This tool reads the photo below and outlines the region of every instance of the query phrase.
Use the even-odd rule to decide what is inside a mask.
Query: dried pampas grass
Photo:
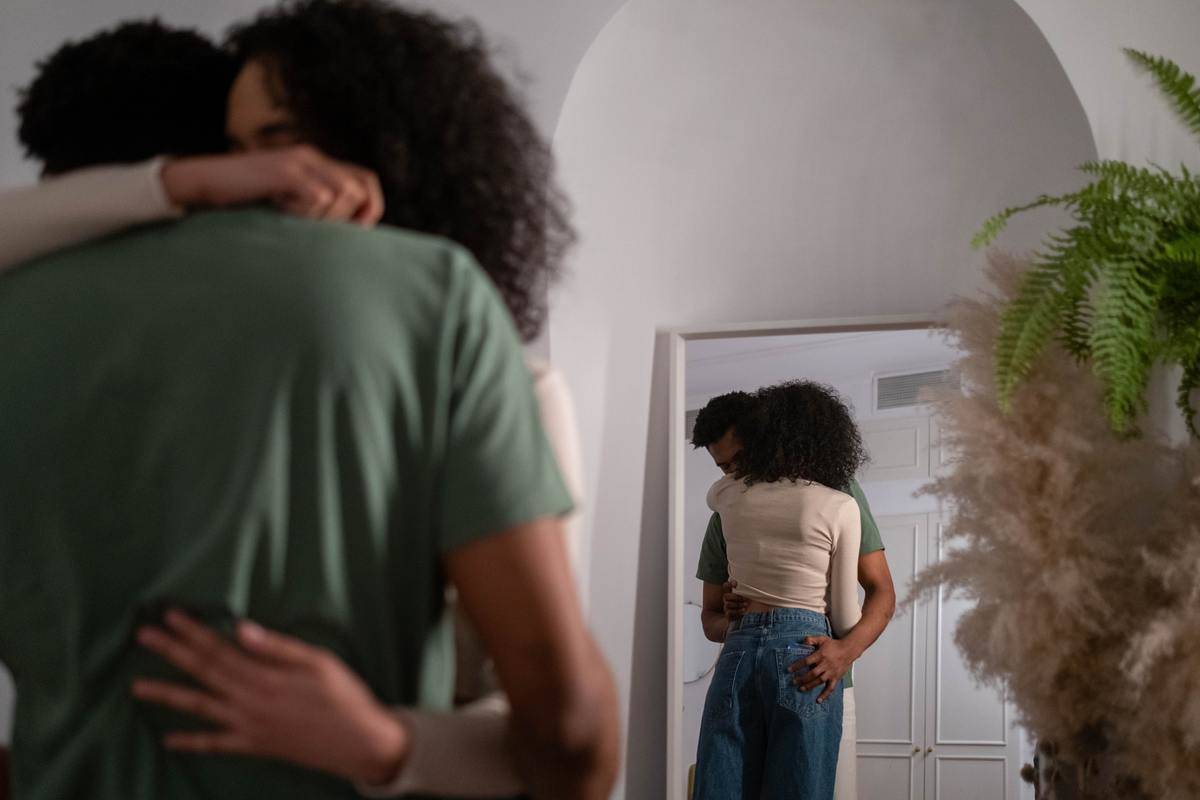
[[[958,364],[964,390],[943,393],[936,398],[944,439],[960,463],[954,472],[928,487],[951,511],[945,559],[918,576],[909,603],[940,586],[975,602],[957,626],[956,641],[973,673],[984,682],[1002,686],[1016,704],[1022,723],[1069,761],[1102,764],[1101,775],[1124,775],[1120,790],[1113,778],[1093,777],[1085,787],[1088,797],[1200,798],[1200,489],[1192,481],[1200,472],[1195,444],[1184,450],[1150,439],[1120,439],[1109,430],[1099,382],[1059,348],[1051,348],[1038,360],[1006,416],[995,403],[993,354],[1001,307],[1014,295],[1025,265],[994,253],[988,266],[995,294],[954,304],[948,326],[963,354]]]

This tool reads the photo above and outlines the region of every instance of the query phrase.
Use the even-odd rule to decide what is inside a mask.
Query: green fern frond
[[[1061,310],[1061,302],[1058,292],[1056,270],[1042,266],[1035,268],[1025,276],[1017,296],[1003,314],[996,343],[995,357],[995,370],[998,400],[1001,407],[1007,410],[1011,407],[1011,400],[1017,386],[1030,372],[1036,358],[1053,338]]]
[[[1123,51],[1133,62],[1152,75],[1159,88],[1172,104],[1179,117],[1194,135],[1200,138],[1200,89],[1195,89],[1195,79],[1169,60],[1126,47]]]
[[[1200,267],[1200,230],[1168,243],[1164,247],[1164,253],[1171,261],[1190,263]]]
[[[1106,409],[1112,428],[1129,435],[1146,407],[1145,392],[1151,367],[1159,360],[1184,366],[1185,380],[1178,401],[1183,410],[1191,388],[1200,387],[1200,177],[1182,167],[1177,174],[1156,165],[1134,166],[1115,160],[1085,162],[1079,169],[1092,180],[1076,191],[1056,196],[1043,195],[1027,205],[1008,208],[986,221],[971,241],[976,248],[992,242],[1015,214],[1050,205],[1068,211],[1073,226],[1047,236],[1014,299],[1003,310],[995,348],[996,394],[1001,407],[1009,409],[1018,384],[1031,372],[1041,351],[1056,338],[1077,359],[1089,359],[1104,388]],[[1200,93],[1194,79],[1169,61],[1127,50],[1129,57],[1152,74],[1192,131],[1200,135]],[[1189,428],[1200,439],[1199,425],[1189,415]]]
[[[1136,420],[1145,407],[1145,391],[1156,353],[1155,324],[1158,297],[1161,287],[1144,275],[1140,265],[1134,261],[1114,261],[1101,266],[1106,280],[1096,311],[1091,340],[1091,355],[1095,371],[1104,383],[1106,404],[1110,423],[1115,431],[1127,434],[1133,433]]]
[[[971,243],[972,248],[978,249],[991,243],[1006,227],[1009,219],[1019,213],[1041,207],[1048,206],[1061,205],[1072,195],[1057,196],[1041,195],[1039,198],[1029,204],[1007,208],[986,220],[972,238]]]

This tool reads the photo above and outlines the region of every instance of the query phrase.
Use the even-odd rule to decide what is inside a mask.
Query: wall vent
[[[948,386],[957,386],[959,383],[956,375],[949,370],[936,370],[884,376],[876,378],[875,383],[876,412],[909,407],[921,404],[924,390]]]

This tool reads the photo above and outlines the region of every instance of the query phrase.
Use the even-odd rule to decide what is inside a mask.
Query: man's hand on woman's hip
[[[837,684],[848,671],[859,654],[852,645],[844,641],[824,636],[814,636],[805,638],[803,643],[816,648],[815,652],[803,659],[794,662],[788,669],[794,675],[793,682],[800,687],[801,691],[808,692],[822,684],[826,686],[816,702],[823,702],[835,689]]]

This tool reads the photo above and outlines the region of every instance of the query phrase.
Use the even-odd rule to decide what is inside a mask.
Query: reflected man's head
[[[705,447],[716,464],[726,475],[735,472],[737,457],[743,447],[737,426],[754,407],[755,399],[750,393],[736,391],[714,397],[698,412],[692,435],[692,443],[695,448]]]
[[[42,163],[44,174],[52,175],[99,164],[137,162],[159,155],[189,155],[223,151],[225,100],[235,72],[234,59],[198,32],[168,28],[156,20],[129,22],[76,42],[68,42],[38,64],[35,80],[19,94],[19,138],[28,156]]]

